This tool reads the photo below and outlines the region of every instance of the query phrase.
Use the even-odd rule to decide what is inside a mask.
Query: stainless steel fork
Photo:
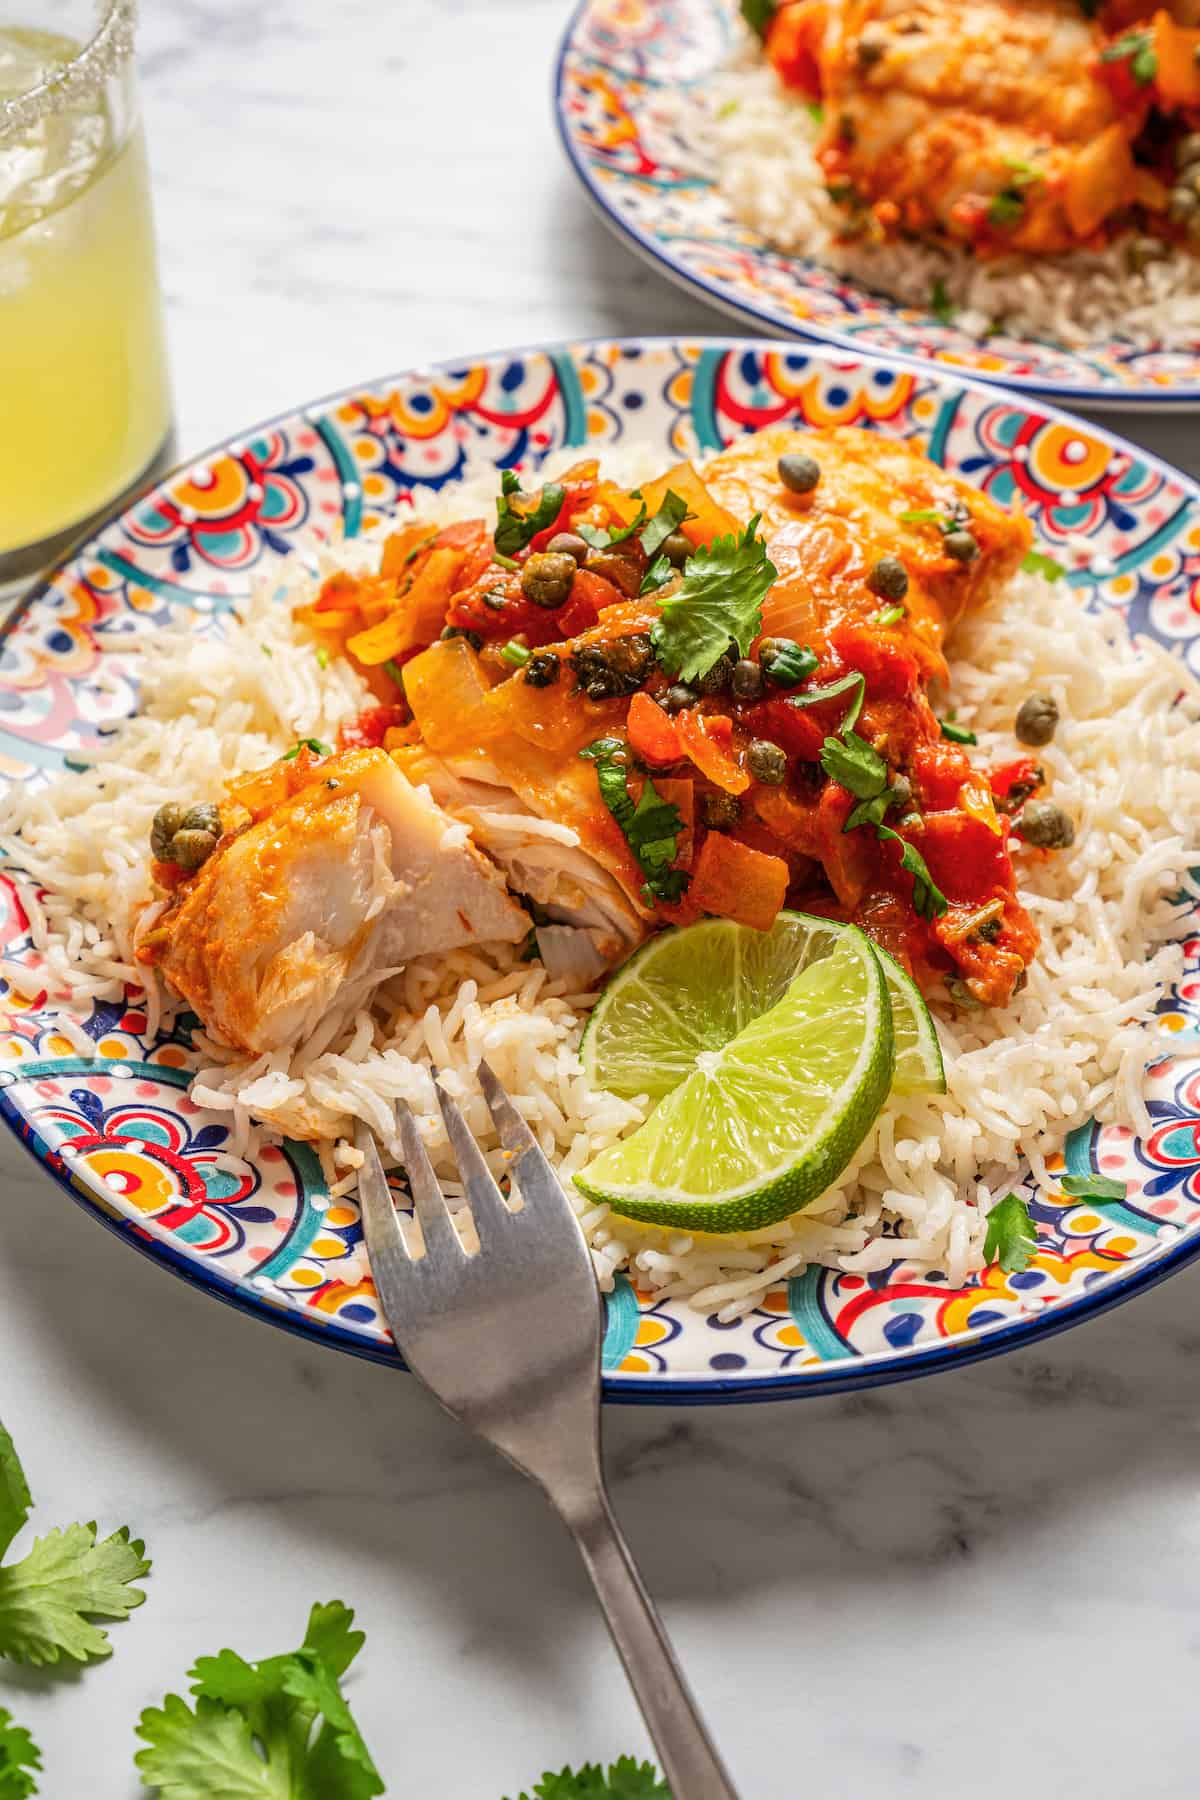
[[[479,1076],[521,1203],[519,1212],[508,1206],[457,1106],[434,1079],[445,1125],[461,1173],[479,1242],[478,1252],[469,1255],[453,1223],[410,1109],[398,1107],[399,1134],[425,1253],[409,1255],[371,1130],[359,1122],[354,1139],[364,1157],[358,1190],[374,1280],[385,1314],[406,1361],[449,1413],[482,1437],[542,1488],[576,1540],[675,1800],[737,1800],[737,1794],[703,1723],[611,1509],[600,1457],[600,1392],[601,1302],[589,1252],[563,1189],[523,1119],[486,1063],[480,1063]]]

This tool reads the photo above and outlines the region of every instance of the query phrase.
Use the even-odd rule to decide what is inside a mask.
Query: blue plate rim
[[[787,322],[764,309],[729,297],[718,285],[689,270],[654,239],[616,212],[571,137],[563,105],[565,66],[579,22],[595,0],[577,0],[559,41],[551,79],[551,101],[555,128],[567,162],[605,225],[646,263],[684,291],[700,296],[720,312],[775,336],[790,329]],[[968,383],[1078,407],[1133,413],[1190,412],[1200,409],[1200,383],[1144,394],[1123,389],[1038,382],[1037,377],[974,372]],[[861,350],[863,340],[829,329],[793,327],[786,342],[833,347],[870,361],[873,353]],[[888,364],[928,375],[954,369],[954,365],[898,351],[888,351]]]
[[[601,1382],[606,1402],[635,1405],[713,1405],[763,1403],[869,1389],[961,1367],[1045,1340],[1139,1296],[1200,1257],[1200,1227],[1193,1233],[1104,1278],[1103,1284],[1038,1312],[987,1326],[978,1333],[924,1347],[851,1357],[813,1371],[667,1379],[605,1371]],[[134,1220],[116,1217],[52,1165],[28,1119],[17,1109],[7,1085],[0,1087],[0,1119],[35,1162],[91,1218],[159,1266],[232,1308],[304,1339],[404,1373],[408,1369],[394,1348],[375,1345],[331,1321],[321,1323],[200,1268],[163,1240],[138,1233]],[[835,362],[835,346],[816,340],[744,338],[687,332],[566,338],[499,348],[434,361],[344,384],[324,395],[287,407],[185,457],[147,486],[142,497],[185,471],[223,452],[230,442],[250,438],[355,394],[423,373],[451,373],[467,360],[476,363],[610,347],[623,351],[655,346],[701,346],[706,349],[798,352]],[[1200,506],[1200,481],[1107,428],[1043,402],[1035,408],[1047,419],[1083,430],[1180,484],[1186,499]],[[59,574],[139,501],[136,495],[113,506],[73,548],[22,595],[0,629],[0,647],[29,608],[48,591]],[[914,369],[928,380],[995,400],[999,384],[918,360]],[[897,359],[854,350],[849,361],[872,368],[891,369]],[[1031,408],[1043,397],[1008,389],[1017,405]]]

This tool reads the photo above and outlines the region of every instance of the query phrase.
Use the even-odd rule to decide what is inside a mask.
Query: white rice
[[[846,216],[826,196],[825,178],[814,153],[820,127],[805,103],[786,88],[764,57],[756,38],[739,24],[735,52],[727,67],[679,100],[662,102],[693,154],[697,171],[713,178],[738,219],[778,249],[809,259],[925,312],[938,282],[955,311],[953,324],[971,338],[1034,338],[1077,348],[1107,337],[1177,349],[1193,344],[1200,333],[1200,258],[1150,239],[1137,240],[1151,258],[1140,268],[1127,237],[1098,252],[1081,250],[1052,256],[1013,255],[982,260],[963,249],[905,242],[882,245],[836,241]]]
[[[1042,759],[1079,832],[1073,849],[1052,859],[1018,851],[1022,895],[1044,937],[1025,992],[1006,1010],[939,1017],[950,1091],[889,1106],[839,1184],[806,1212],[754,1234],[716,1239],[637,1227],[578,1197],[576,1203],[604,1286],[626,1268],[640,1288],[732,1319],[756,1306],[770,1287],[812,1264],[863,1272],[905,1257],[915,1270],[940,1270],[953,1286],[981,1266],[986,1213],[1028,1163],[1039,1180],[1070,1129],[1089,1118],[1146,1128],[1140,1090],[1156,1000],[1182,970],[1180,890],[1197,891],[1187,872],[1200,858],[1187,822],[1200,820],[1200,687],[1177,659],[1150,642],[1132,643],[1118,618],[1084,614],[1067,586],[1021,574],[998,604],[963,624],[953,646],[953,703],[978,734],[980,761],[1011,759],[1016,698],[1033,690],[1053,694],[1064,720]],[[229,775],[268,762],[302,735],[333,739],[339,720],[364,704],[364,688],[346,664],[319,666],[309,634],[291,621],[289,607],[315,591],[315,569],[374,555],[372,546],[345,546],[281,565],[220,637],[211,620],[193,618],[147,636],[141,661],[142,711],[120,728],[89,769],[34,791],[11,789],[0,809],[0,846],[27,874],[18,881],[41,962],[0,969],[24,994],[46,987],[70,1042],[94,1054],[78,1023],[95,999],[116,1000],[145,973],[132,959],[132,933],[145,890],[145,852],[152,814],[164,800],[218,796]],[[482,948],[413,963],[331,1040],[319,1033],[298,1049],[248,1060],[202,1038],[193,1098],[230,1116],[234,1154],[251,1149],[259,1129],[319,1135],[331,1193],[352,1193],[358,1157],[345,1140],[355,1116],[366,1119],[398,1158],[392,1103],[408,1100],[450,1192],[458,1193],[427,1067],[436,1061],[497,1168],[498,1146],[472,1071],[486,1056],[566,1178],[643,1118],[645,1109],[589,1087],[575,1054],[591,995],[573,994],[507,948]],[[491,471],[425,510],[459,517],[489,508],[496,478]],[[147,1005],[152,1024],[171,1015],[173,1002],[152,978]],[[618,480],[646,475],[645,452],[612,470]]]

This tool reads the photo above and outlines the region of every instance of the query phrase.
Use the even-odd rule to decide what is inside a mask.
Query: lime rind
[[[906,1097],[927,1093],[945,1094],[947,1085],[942,1051],[932,1016],[915,982],[887,951],[875,945],[888,985],[892,1004],[895,1047],[895,1067],[891,1089],[893,1096]]]
[[[873,947],[858,927],[834,927],[833,948],[796,974],[776,1004],[749,1021],[721,1047],[705,1048],[693,1068],[635,1133],[604,1151],[574,1179],[584,1194],[637,1221],[681,1229],[728,1233],[758,1229],[798,1211],[825,1192],[852,1158],[887,1098],[895,1063],[889,986]]]

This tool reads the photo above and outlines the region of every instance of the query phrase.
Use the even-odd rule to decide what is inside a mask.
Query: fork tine
[[[357,1185],[364,1232],[372,1265],[397,1255],[407,1261],[408,1255],[399,1221],[373,1132],[364,1120],[355,1121],[354,1135],[356,1147],[364,1158]]]
[[[525,1206],[553,1204],[574,1217],[567,1195],[532,1132],[486,1061],[481,1059],[476,1073],[503,1147],[512,1159],[511,1170]]]
[[[434,1086],[448,1136],[464,1182],[477,1233],[482,1244],[489,1240],[502,1218],[511,1218],[502,1194],[457,1104],[444,1089],[434,1070]]]
[[[397,1101],[396,1113],[405,1166],[417,1216],[420,1222],[427,1255],[444,1257],[451,1253],[464,1254],[434,1171],[418,1130],[415,1119],[407,1102]]]

